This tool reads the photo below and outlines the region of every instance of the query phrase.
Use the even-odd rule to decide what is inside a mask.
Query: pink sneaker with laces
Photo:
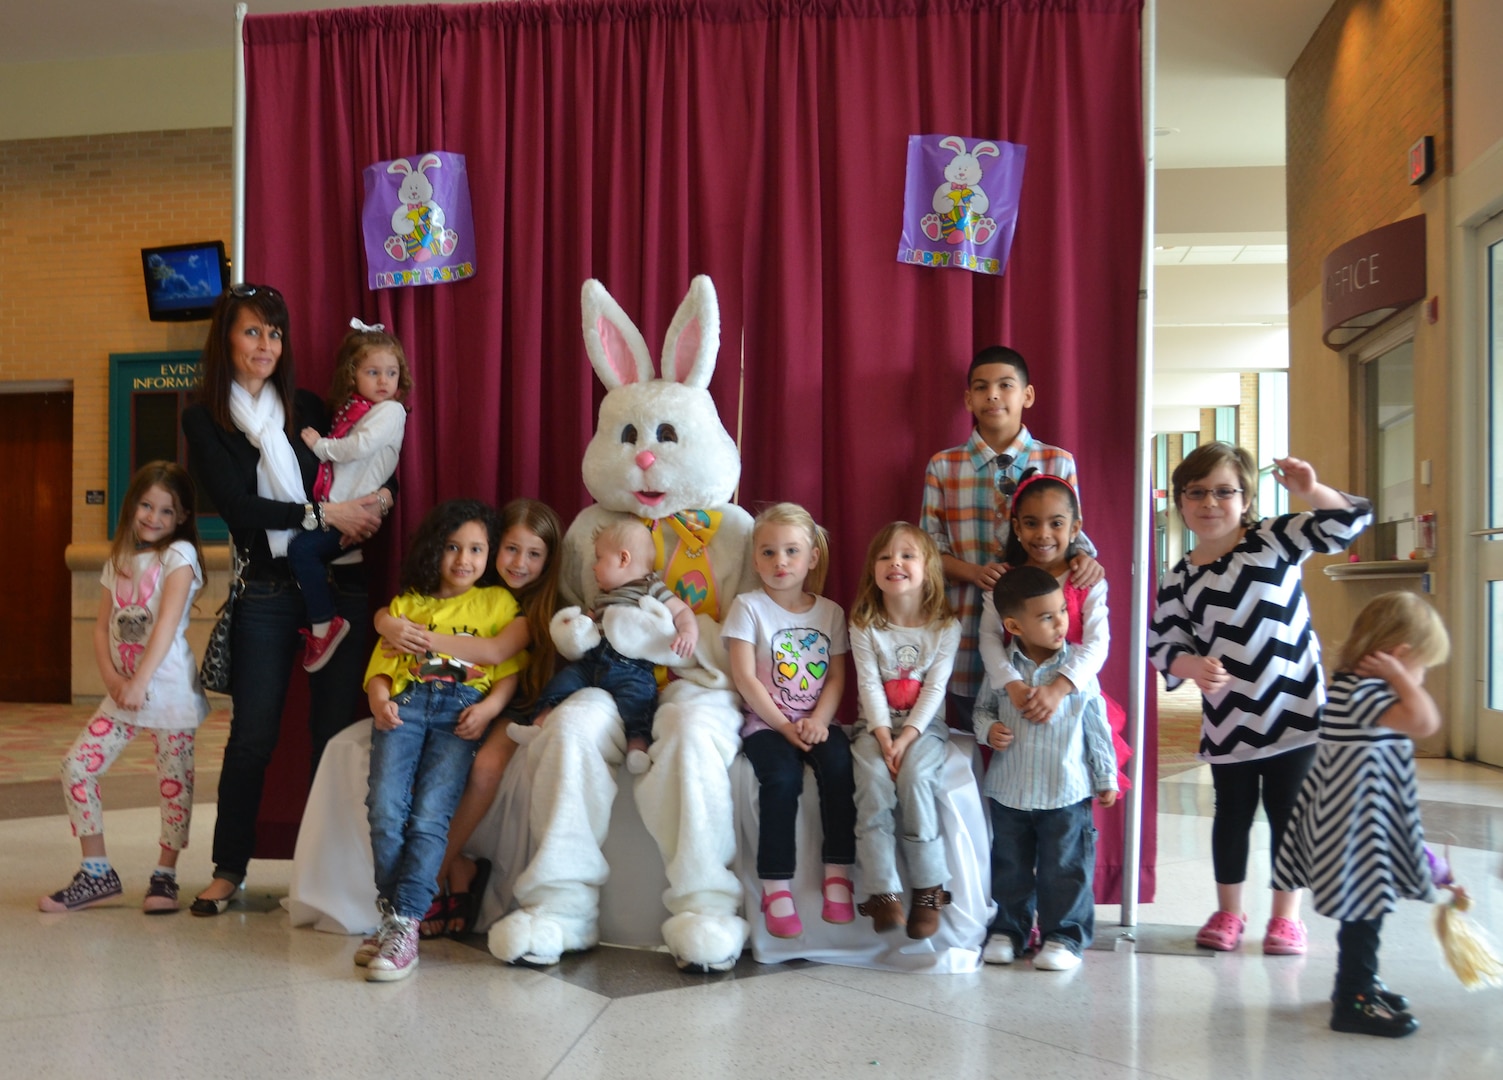
[[[1240,917],[1229,912],[1216,910],[1198,932],[1195,938],[1197,945],[1219,951],[1235,951],[1240,944],[1245,927],[1245,915]]]
[[[1307,937],[1306,928],[1302,921],[1279,917],[1272,917],[1267,924],[1263,946],[1263,952],[1267,955],[1304,955],[1307,950]]]

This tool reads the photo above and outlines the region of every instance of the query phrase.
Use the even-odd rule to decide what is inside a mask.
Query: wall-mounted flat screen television
[[[142,249],[141,253],[149,316],[152,321],[196,321],[210,318],[214,303],[229,283],[229,268],[223,241],[210,241]]]

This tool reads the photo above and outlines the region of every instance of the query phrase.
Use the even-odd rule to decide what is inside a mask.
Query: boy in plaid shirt
[[[1010,532],[1011,494],[1029,468],[1062,478],[1077,488],[1074,458],[1069,452],[1035,440],[1023,422],[1023,412],[1034,403],[1035,393],[1023,355],[1003,345],[981,349],[970,364],[964,402],[975,418],[975,427],[967,443],[933,455],[926,470],[921,527],[933,537],[941,553],[950,603],[961,623],[962,636],[949,687],[949,724],[969,731],[974,703],[985,672],[977,647],[982,601],[1008,567],[1000,559]],[[1104,577],[1093,545],[1082,532],[1076,543],[1081,552],[1072,563],[1072,582],[1086,588]]]

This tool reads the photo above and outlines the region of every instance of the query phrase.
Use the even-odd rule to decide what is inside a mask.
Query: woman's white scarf
[[[231,416],[236,426],[260,452],[257,468],[257,495],[283,502],[306,503],[307,498],[297,457],[285,432],[285,413],[282,401],[274,386],[265,383],[256,398],[237,382],[231,382],[229,404]],[[266,529],[270,552],[273,557],[285,557],[290,539],[298,531],[293,529]]]

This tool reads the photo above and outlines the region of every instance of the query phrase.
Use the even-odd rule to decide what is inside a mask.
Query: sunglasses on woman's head
[[[253,297],[259,293],[263,293],[280,298],[281,294],[274,287],[263,285],[258,285],[241,282],[232,284],[226,289],[226,294],[241,299]]]

